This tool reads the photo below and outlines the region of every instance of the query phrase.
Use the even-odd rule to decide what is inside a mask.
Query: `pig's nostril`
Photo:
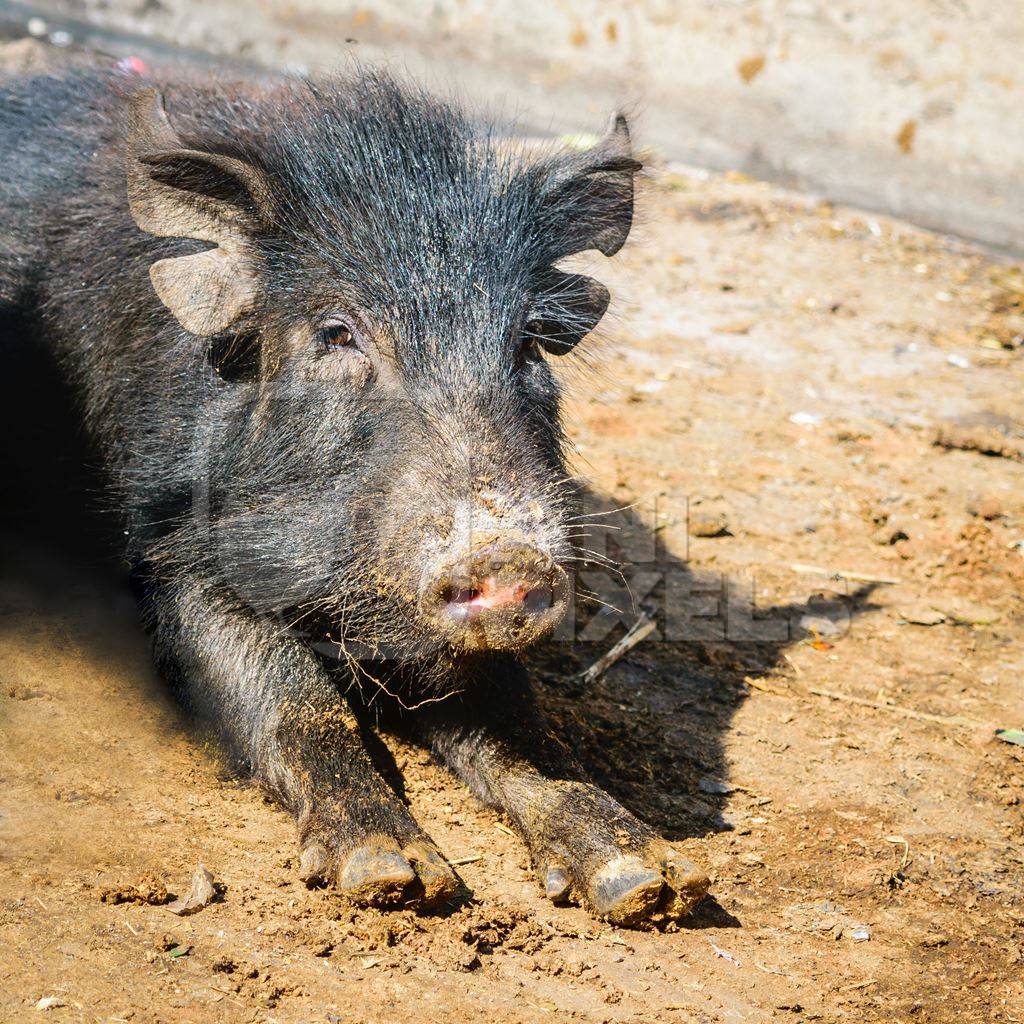
[[[530,581],[501,582],[494,577],[488,576],[472,587],[449,585],[442,588],[439,594],[440,605],[460,618],[485,611],[502,609],[517,610],[528,615],[540,614],[552,607],[554,600],[553,588],[545,584],[531,586]]]
[[[523,610],[531,614],[537,614],[550,608],[553,603],[553,592],[551,587],[535,587],[529,590],[522,599]]]

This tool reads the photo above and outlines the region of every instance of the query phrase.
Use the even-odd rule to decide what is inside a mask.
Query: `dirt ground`
[[[162,693],[122,575],[70,545],[5,536],[0,605],[0,1019],[105,1022],[469,1022],[1024,1021],[1024,749],[994,738],[997,727],[1024,727],[1024,398],[1024,269],[994,262],[968,245],[749,182],[654,165],[643,193],[639,228],[621,256],[596,270],[621,300],[603,346],[565,372],[573,395],[566,412],[580,467],[608,507],[635,506],[608,548],[642,563],[627,570],[636,605],[604,581],[627,626],[643,609],[663,614],[680,582],[701,595],[700,640],[647,639],[588,687],[572,678],[621,635],[542,652],[536,660],[550,712],[597,778],[711,871],[713,897],[678,931],[625,932],[542,900],[519,842],[424,753],[385,736],[413,810],[472,888],[473,901],[446,917],[358,910],[297,882],[291,821],[220,766],[215,750],[191,735]],[[192,917],[176,918],[159,905],[165,890],[181,894],[200,861],[222,886],[221,899]]]

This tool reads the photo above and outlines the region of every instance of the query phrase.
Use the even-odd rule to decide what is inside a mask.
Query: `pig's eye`
[[[346,323],[342,321],[330,321],[322,326],[318,333],[319,342],[324,348],[329,350],[356,347],[356,336],[354,330]]]

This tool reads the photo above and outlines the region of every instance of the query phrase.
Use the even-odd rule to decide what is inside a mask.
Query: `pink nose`
[[[478,649],[509,649],[521,647],[537,639],[555,626],[565,610],[567,584],[564,572],[547,557],[527,544],[509,542],[493,544],[476,552],[445,570],[425,591],[422,602],[423,610],[446,634],[455,645]]]
[[[446,613],[458,620],[472,622],[487,610],[506,608],[520,609],[527,614],[540,613],[551,607],[555,596],[550,585],[530,585],[524,582],[510,584],[502,583],[496,576],[488,576],[478,580],[476,587],[455,589],[447,588],[443,598],[447,603]]]

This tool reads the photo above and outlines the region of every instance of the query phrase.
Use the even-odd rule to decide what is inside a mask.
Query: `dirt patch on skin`
[[[1024,421],[1024,360],[1016,338],[1015,277],[974,250],[891,221],[815,204],[752,182],[658,170],[649,186],[636,238],[617,261],[593,271],[625,298],[596,372],[567,368],[573,395],[566,415],[582,469],[611,507],[635,506],[636,528],[609,532],[603,551],[639,563],[626,588],[607,578],[590,581],[631,622],[640,607],[662,610],[669,577],[699,596],[698,635],[681,643],[656,632],[584,691],[572,678],[619,635],[621,623],[590,644],[546,650],[536,665],[556,725],[599,781],[712,874],[713,895],[682,929],[626,932],[543,900],[521,843],[420,750],[387,740],[413,811],[474,892],[472,901],[446,917],[355,908],[299,882],[293,827],[285,815],[221,770],[214,751],[188,736],[157,680],[124,583],[81,559],[10,542],[0,597],[0,940],[5,951],[0,1019],[36,1020],[39,998],[60,998],[52,1019],[218,1022],[392,1021],[746,1021],[1011,1022],[1024,1020],[1024,750],[994,739],[994,729],[1024,723],[1022,628],[1024,617],[1024,466],[1018,460],[935,446],[937,432],[956,424]],[[198,861],[226,885],[224,899],[179,920],[154,899],[169,887],[183,892]],[[727,531],[688,529],[688,509],[725,519]]]

